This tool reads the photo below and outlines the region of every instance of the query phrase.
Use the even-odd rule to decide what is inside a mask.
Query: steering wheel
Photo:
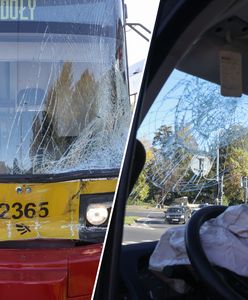
[[[200,279],[215,296],[214,298],[215,300],[218,295],[218,299],[231,300],[246,300],[247,296],[248,286],[243,277],[238,275],[233,272],[223,269],[226,271],[216,271],[219,269],[214,267],[209,261],[202,247],[200,237],[200,228],[203,223],[211,218],[215,218],[223,212],[224,212],[227,207],[223,206],[210,206],[201,209],[193,214],[186,227],[185,234],[185,243],[188,256],[193,268]]]

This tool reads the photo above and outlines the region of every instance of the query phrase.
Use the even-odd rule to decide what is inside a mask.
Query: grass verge
[[[134,221],[136,220],[140,217],[136,216],[125,216],[124,223],[126,225],[131,225],[136,222]]]

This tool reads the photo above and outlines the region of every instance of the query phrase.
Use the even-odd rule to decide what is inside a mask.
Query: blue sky
[[[151,31],[153,30],[155,20],[158,6],[159,2],[158,0],[125,0],[125,4],[127,5],[128,17],[127,22],[132,23],[140,23]],[[149,43],[142,38],[136,33],[132,30],[127,29],[127,42],[128,56],[129,66],[141,60],[146,58],[149,47]]]

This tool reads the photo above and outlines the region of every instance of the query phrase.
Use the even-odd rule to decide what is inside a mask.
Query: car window
[[[180,208],[169,208],[167,211],[167,213],[178,213],[179,211],[179,213],[184,211],[184,209]]]

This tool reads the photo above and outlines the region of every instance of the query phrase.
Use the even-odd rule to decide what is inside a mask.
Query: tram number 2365
[[[31,219],[35,217],[45,218],[49,215],[48,202],[41,202],[37,204],[31,202],[29,203],[23,204],[19,202],[15,202],[10,204],[8,203],[0,203],[0,219],[21,219],[19,218],[25,217]]]

